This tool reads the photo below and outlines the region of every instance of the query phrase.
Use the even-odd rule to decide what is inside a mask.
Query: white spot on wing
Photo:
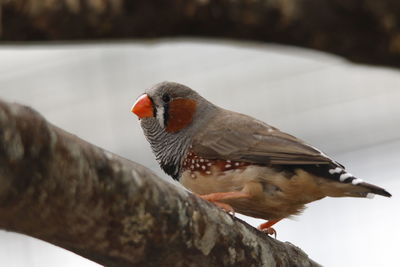
[[[356,178],[352,180],[352,184],[355,185],[356,185],[363,182],[363,180],[358,178]]]
[[[353,175],[349,173],[345,173],[341,175],[339,179],[342,183],[344,181],[348,178],[353,177]]]
[[[367,193],[366,198],[367,198],[371,199],[375,197],[375,194],[371,193]]]
[[[225,167],[226,168],[230,168],[232,166],[230,164],[226,164]]]
[[[107,159],[109,160],[113,159],[113,154],[107,151],[104,151],[104,153]]]
[[[331,174],[340,173],[344,170],[342,168],[338,167],[334,168],[336,169],[330,169],[329,172]]]

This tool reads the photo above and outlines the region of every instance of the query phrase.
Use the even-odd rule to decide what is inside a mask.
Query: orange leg
[[[217,193],[213,193],[204,195],[196,195],[203,199],[213,203],[217,206],[228,212],[232,213],[234,216],[234,209],[228,204],[220,202],[219,201],[223,200],[236,199],[243,198],[247,198],[251,197],[249,194],[241,192],[221,192]]]
[[[270,220],[262,224],[261,224],[257,227],[260,231],[264,232],[269,235],[274,235],[276,239],[276,236],[277,234],[275,229],[270,226],[272,226],[281,220],[282,219],[272,219],[274,220]]]

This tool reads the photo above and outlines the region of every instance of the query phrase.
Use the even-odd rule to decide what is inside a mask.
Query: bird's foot
[[[213,203],[217,206],[229,213],[233,215],[235,214],[235,212],[232,206],[226,203],[220,202],[222,200],[238,199],[243,198],[249,198],[250,196],[249,194],[241,192],[217,192],[219,193],[214,193],[203,195],[196,195],[199,197],[203,199]]]
[[[268,235],[272,235],[271,236],[273,235],[276,240],[277,234],[277,233],[275,229],[271,227],[267,227],[269,228],[259,229],[259,230]]]
[[[282,219],[272,219],[274,220],[270,220],[264,223],[259,225],[257,228],[259,230],[269,235],[274,235],[275,239],[277,235],[277,234],[276,230],[274,228],[270,227],[275,224],[281,220]]]

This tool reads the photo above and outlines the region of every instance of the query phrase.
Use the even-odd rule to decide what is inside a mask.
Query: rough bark
[[[6,41],[57,40],[93,40],[182,36],[223,37],[281,43],[307,47],[341,55],[353,61],[400,67],[400,1],[396,0],[242,0],[152,0],[45,0],[1,0],[0,13],[2,27],[0,40]]]
[[[29,107],[0,101],[0,229],[26,234],[50,242],[106,266],[309,266],[319,266],[303,252],[289,243],[284,243],[270,238],[243,222],[227,214],[216,207],[175,186],[162,180],[149,170],[142,166],[94,146],[46,122],[44,118]]]

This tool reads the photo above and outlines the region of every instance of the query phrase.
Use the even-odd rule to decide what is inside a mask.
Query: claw
[[[275,229],[271,227],[263,229],[261,229],[258,227],[257,229],[263,232],[268,235],[273,235],[276,240],[277,234],[277,233]]]
[[[271,227],[273,225],[280,221],[282,219],[272,219],[274,220],[270,220],[264,223],[259,225],[257,228],[259,230],[269,235],[274,235],[275,239],[277,237],[277,233],[275,229]]]

